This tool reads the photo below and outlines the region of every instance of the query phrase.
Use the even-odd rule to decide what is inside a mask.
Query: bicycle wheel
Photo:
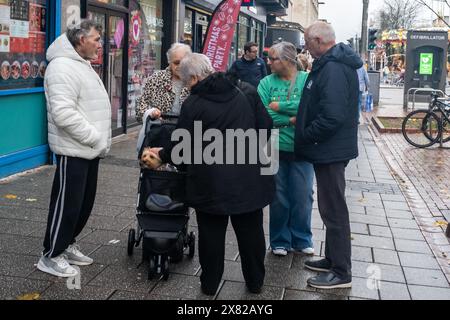
[[[423,148],[431,146],[435,143],[439,141],[440,137],[440,130],[439,119],[434,113],[427,110],[417,110],[408,114],[403,121],[402,126],[402,131],[403,135],[407,142],[414,146],[418,148]]]
[[[449,141],[450,141],[450,124],[442,113],[442,112],[438,110],[439,111],[434,111],[434,112],[442,122],[440,128],[441,128],[442,138],[442,142],[445,143]]]
[[[445,119],[443,119],[442,122],[441,130],[442,134],[442,142],[445,143],[450,141],[450,123]]]

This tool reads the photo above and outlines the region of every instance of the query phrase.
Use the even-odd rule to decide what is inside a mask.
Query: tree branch
[[[450,28],[450,24],[447,22],[446,22],[444,17],[443,17],[437,12],[429,5],[423,0],[414,0],[417,2],[422,5],[426,7],[431,11],[437,16],[439,20],[443,21],[447,26],[448,27]],[[447,1],[445,1],[447,4],[448,5]]]

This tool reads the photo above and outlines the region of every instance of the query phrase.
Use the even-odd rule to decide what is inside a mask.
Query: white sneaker
[[[68,263],[63,253],[57,257],[51,258],[42,256],[37,264],[37,268],[42,271],[58,277],[75,277],[79,272]]]
[[[310,247],[306,248],[301,250],[301,251],[303,254],[310,255],[314,255],[315,251],[314,248]]]
[[[84,266],[89,265],[93,263],[93,259],[89,257],[84,255],[80,250],[79,246],[74,244],[75,245],[70,245],[64,252],[64,253],[67,257],[67,261],[71,264],[80,266]]]
[[[272,252],[274,255],[281,256],[285,256],[289,253],[288,252],[285,248],[276,248],[272,250]]]

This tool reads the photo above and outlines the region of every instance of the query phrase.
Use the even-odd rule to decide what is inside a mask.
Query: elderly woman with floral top
[[[181,61],[187,54],[191,53],[191,49],[188,45],[179,43],[174,43],[168,51],[167,55],[169,67],[164,70],[153,73],[146,82],[142,95],[138,100],[136,106],[136,120],[142,124],[146,111],[152,119],[156,119],[165,113],[170,113],[179,114],[182,103],[189,95],[189,89],[183,86],[179,74],[179,65]]]

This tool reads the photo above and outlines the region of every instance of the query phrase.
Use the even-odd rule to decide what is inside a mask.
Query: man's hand
[[[279,112],[280,108],[279,107],[279,102],[272,102],[269,104],[269,108],[274,111],[277,112]]]

